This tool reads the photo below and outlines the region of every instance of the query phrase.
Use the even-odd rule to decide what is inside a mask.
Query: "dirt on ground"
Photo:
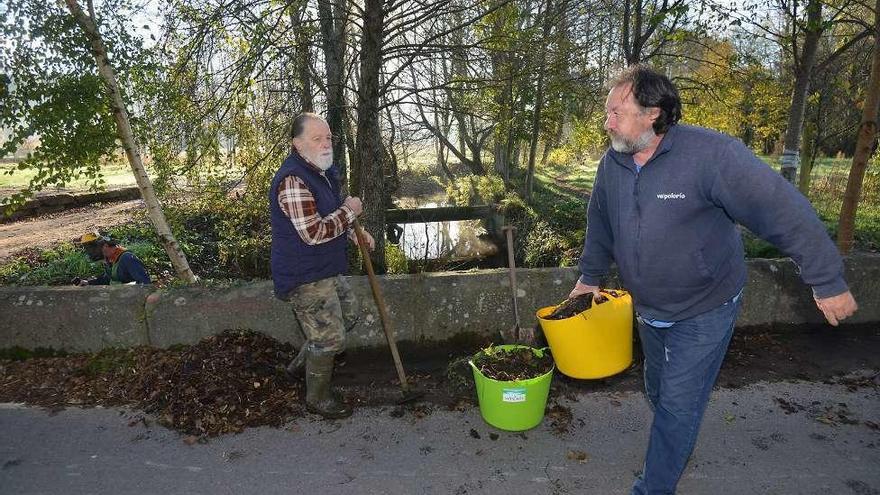
[[[63,241],[72,241],[87,232],[107,228],[127,222],[133,219],[136,213],[145,209],[142,199],[112,203],[99,203],[13,222],[0,224],[0,259],[9,257],[27,248],[49,248]]]
[[[156,422],[183,433],[190,442],[259,425],[279,426],[304,414],[302,376],[288,376],[283,368],[293,356],[293,348],[256,332],[229,331],[192,345],[165,350],[142,348],[66,356],[0,360],[0,402],[22,402],[55,410],[66,407],[125,406],[142,412],[139,421]],[[743,329],[736,332],[716,385],[733,389],[761,381],[801,381],[835,383],[853,390],[880,387],[880,327],[852,325],[838,328],[822,327],[789,329]],[[357,351],[337,360],[334,382],[354,407],[390,406],[389,416],[419,420],[438,408],[463,410],[477,406],[472,371],[467,362],[475,352],[490,342],[473,342],[463,346],[460,342],[425,347],[401,343],[401,353],[411,388],[425,393],[421,401],[405,403],[390,353],[383,349]],[[561,434],[567,431],[573,419],[563,400],[577,401],[579,395],[594,391],[615,392],[642,390],[641,356],[636,345],[632,367],[614,376],[597,380],[576,380],[555,372],[546,413],[553,430]],[[777,401],[783,412],[798,405]],[[829,420],[842,421],[836,410]]]

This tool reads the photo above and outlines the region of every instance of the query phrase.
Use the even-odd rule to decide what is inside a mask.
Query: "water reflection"
[[[465,220],[461,221],[414,223],[404,224],[399,246],[407,258],[413,260],[454,259],[487,257],[497,253],[497,246],[489,240],[487,232],[480,220]],[[427,208],[442,206],[435,203],[428,203],[420,206]]]

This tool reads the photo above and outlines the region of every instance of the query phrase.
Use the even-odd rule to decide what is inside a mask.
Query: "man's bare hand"
[[[363,212],[363,208],[362,201],[357,197],[350,196],[345,199],[343,204],[349,208],[356,216],[358,216]]]
[[[837,326],[839,322],[852,315],[858,308],[857,304],[850,291],[838,295],[826,298],[815,298],[816,305],[823,313],[827,321],[833,326]]]
[[[568,297],[570,299],[589,292],[593,293],[594,300],[599,297],[599,293],[600,289],[598,286],[589,286],[582,283],[578,280],[575,286],[570,293]]]
[[[375,241],[373,237],[370,233],[365,230],[361,229],[362,236],[363,236],[370,251],[373,251],[375,248]],[[359,240],[357,234],[353,232],[352,239],[355,245],[359,245]]]

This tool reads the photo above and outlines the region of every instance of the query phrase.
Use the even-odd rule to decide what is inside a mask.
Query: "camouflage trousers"
[[[337,354],[345,350],[345,335],[358,323],[359,305],[352,291],[348,280],[340,275],[301,285],[293,291],[290,298],[295,316],[304,335],[304,347],[312,354]]]

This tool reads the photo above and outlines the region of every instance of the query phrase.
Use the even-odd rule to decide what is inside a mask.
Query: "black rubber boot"
[[[319,355],[308,353],[306,359],[306,407],[309,412],[316,413],[327,419],[339,419],[349,417],[352,413],[352,409],[340,399],[331,388],[331,382],[334,363],[334,358],[333,354]]]

